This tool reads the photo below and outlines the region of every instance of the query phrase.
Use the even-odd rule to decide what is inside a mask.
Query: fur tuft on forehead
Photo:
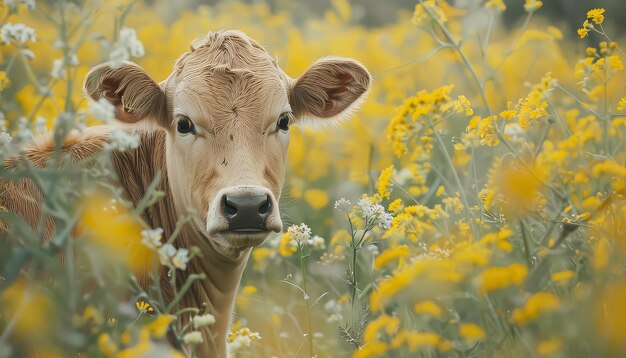
[[[176,63],[173,75],[168,79],[165,91],[168,97],[168,103],[175,115],[181,112],[208,128],[216,133],[242,122],[247,129],[261,132],[284,111],[289,109],[288,98],[288,86],[289,80],[277,64],[275,59],[257,43],[240,31],[211,32],[192,43],[190,51],[184,54]]]
[[[176,63],[175,67],[177,75],[189,68],[226,66],[231,69],[251,69],[258,71],[278,70],[277,64],[274,58],[260,45],[242,32],[233,30],[228,31],[210,32],[206,35],[193,41],[190,47],[190,51],[181,56]]]

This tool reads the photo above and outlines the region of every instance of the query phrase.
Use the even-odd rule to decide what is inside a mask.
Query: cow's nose
[[[268,194],[254,195],[232,195],[224,194],[221,200],[221,206],[223,214],[228,221],[229,226],[229,230],[243,232],[255,232],[267,230],[267,220],[272,210],[272,201]]]

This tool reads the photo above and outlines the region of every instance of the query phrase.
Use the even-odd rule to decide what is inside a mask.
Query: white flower
[[[203,337],[200,331],[193,331],[186,334],[182,337],[185,344],[199,344],[203,342]]]
[[[357,203],[358,206],[362,213],[364,218],[368,218],[372,216],[375,212],[374,205],[369,198],[361,198]]]
[[[189,262],[189,253],[188,249],[183,248],[179,248],[173,258],[171,260],[173,266],[181,270],[185,270],[188,262]]]
[[[307,225],[303,223],[299,225],[293,225],[288,228],[289,237],[297,243],[307,244],[309,239],[311,235],[311,229]]]
[[[108,123],[114,119],[115,119],[115,106],[103,97],[96,101],[89,99],[89,108],[91,113],[97,118],[101,120],[106,123]]]
[[[382,212],[378,218],[378,225],[381,229],[386,230],[388,230],[392,225],[393,221],[393,217],[390,213],[386,212]]]
[[[340,322],[343,320],[343,316],[339,313],[334,313],[327,317],[326,321],[329,323]]]
[[[25,117],[20,117],[17,121],[17,126],[16,139],[21,142],[30,139],[32,136],[32,132],[27,118]]]
[[[157,228],[155,229],[147,230],[143,230],[141,233],[142,239],[142,243],[146,246],[152,249],[156,249],[162,245],[161,240],[163,232],[163,228]]]
[[[109,142],[105,146],[106,149],[115,149],[120,151],[124,151],[130,149],[136,149],[139,145],[139,138],[136,134],[127,132],[120,128],[116,128],[109,133]]]
[[[522,127],[518,124],[517,123],[513,123],[513,124],[506,125],[505,129],[504,131],[506,136],[510,137],[513,141],[517,141],[523,137],[524,131]]]
[[[396,182],[400,185],[404,185],[407,181],[411,180],[414,176],[413,172],[405,168],[402,168],[396,175]]]
[[[141,42],[137,38],[136,31],[131,28],[122,28],[117,41],[114,45],[109,57],[113,67],[119,66],[122,62],[126,61],[131,57],[142,57],[144,54],[144,48]]]
[[[334,206],[335,210],[337,210],[341,212],[348,212],[351,210],[352,206],[351,202],[348,200],[344,198],[341,198],[335,202]]]
[[[173,258],[177,251],[176,249],[173,245],[168,243],[159,248],[158,252],[161,265],[169,266],[172,264],[170,263],[172,256]]]
[[[53,68],[51,72],[51,76],[58,79],[61,78],[65,77],[66,73],[64,66],[64,61],[61,59],[57,59],[53,61]]]
[[[171,268],[177,268],[185,271],[188,261],[189,263],[189,252],[186,248],[181,248],[177,250],[172,244],[166,243],[158,249],[157,253],[158,253],[161,264],[167,266]]]
[[[0,30],[0,38],[3,44],[10,44],[13,40],[19,44],[23,44],[29,41],[34,42],[36,41],[35,30],[26,26],[26,25],[20,23],[16,24],[6,23]]]
[[[330,313],[331,313],[326,319],[327,322],[331,323],[335,322],[339,322],[343,320],[343,316],[342,316],[341,312],[343,309],[342,305],[334,299],[330,299],[324,306],[324,310]]]
[[[229,352],[232,354],[230,355],[234,355],[238,352],[250,347],[252,341],[250,337],[246,335],[237,335],[239,336],[235,337],[233,341],[228,344]]]
[[[34,10],[36,6],[35,0],[4,0],[4,4],[8,6],[13,5],[17,5],[21,3],[22,3],[30,10]]]
[[[373,204],[369,198],[362,198],[357,203],[362,213],[363,218],[367,221],[372,219],[372,223],[376,223],[380,228],[385,230],[391,227],[393,219],[392,215],[386,212],[383,206],[379,204]]]
[[[116,68],[122,65],[121,64],[129,59],[129,55],[127,49],[125,48],[115,48],[110,52],[109,59],[110,62],[112,67]]]
[[[196,329],[200,327],[203,327],[213,325],[216,321],[215,317],[211,314],[208,313],[204,315],[198,315],[193,317],[193,327]]]
[[[65,77],[66,73],[65,67],[66,63],[65,59],[57,59],[53,61],[53,68],[51,72],[51,76],[58,79],[61,78]],[[72,66],[77,66],[79,62],[77,56],[73,55],[70,59],[69,65]]]
[[[131,57],[142,57],[144,54],[144,48],[141,42],[137,38],[135,29],[130,28],[122,28],[120,32],[118,42],[127,48],[129,52]]]
[[[321,237],[317,235],[314,235],[309,241],[308,239],[308,244],[314,247],[314,248],[322,250],[326,248],[325,244],[325,240]]]

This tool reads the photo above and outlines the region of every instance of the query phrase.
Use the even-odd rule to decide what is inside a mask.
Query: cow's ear
[[[88,73],[83,86],[85,94],[94,100],[98,100],[104,97],[116,107],[116,118],[127,123],[135,123],[147,117],[154,117],[159,123],[164,125],[167,121],[166,102],[166,97],[164,92],[158,84],[140,67],[134,63],[125,62],[118,66],[114,66],[105,63],[97,66]]]
[[[316,62],[302,75],[294,81],[290,92],[289,99],[294,115],[297,119],[313,120],[324,123],[330,123],[347,118],[360,106],[370,88],[371,76],[365,67],[357,61],[351,59],[334,57],[327,57]]]

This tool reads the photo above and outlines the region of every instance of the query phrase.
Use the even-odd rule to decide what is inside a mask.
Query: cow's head
[[[290,127],[306,120],[318,123],[331,123],[349,116],[361,103],[370,87],[370,74],[359,62],[350,59],[330,57],[319,60],[296,79],[289,78],[278,66],[275,60],[261,46],[240,31],[213,32],[191,44],[191,49],[177,60],[174,71],[166,80],[158,84],[138,66],[128,63],[115,68],[107,64],[96,67],[89,73],[85,82],[85,92],[94,99],[104,97],[116,105],[118,120],[133,123],[149,118],[167,131],[167,163],[170,186],[178,212],[193,208],[199,213],[197,227],[219,251],[232,253],[261,243],[271,231],[278,232],[283,228],[277,204],[284,181]]]

